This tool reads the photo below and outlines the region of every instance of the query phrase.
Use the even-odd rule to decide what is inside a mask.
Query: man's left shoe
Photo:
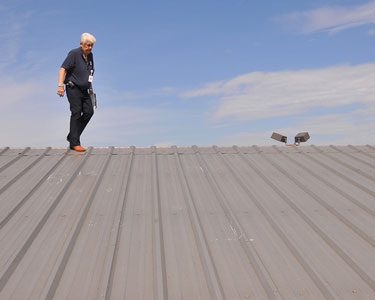
[[[87,150],[79,145],[77,146],[70,147],[71,149],[76,151],[79,152],[83,152]]]

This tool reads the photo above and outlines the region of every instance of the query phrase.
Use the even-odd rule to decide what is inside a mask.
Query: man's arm
[[[57,94],[61,97],[65,96],[64,95],[64,83],[66,72],[67,71],[63,68],[60,68],[58,78],[58,85]]]

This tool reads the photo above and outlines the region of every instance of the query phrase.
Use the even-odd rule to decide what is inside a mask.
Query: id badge
[[[91,74],[88,79],[88,82],[92,83],[93,81],[93,77]]]

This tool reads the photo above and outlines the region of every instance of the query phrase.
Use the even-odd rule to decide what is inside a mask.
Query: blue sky
[[[78,47],[81,33],[90,32],[98,39],[93,50],[96,69],[94,86],[100,104],[81,139],[83,146],[106,146],[235,145],[269,145],[277,143],[269,138],[273,131],[283,133],[292,141],[295,134],[307,130],[311,137],[309,144],[375,144],[375,1],[345,0],[275,1],[215,0],[185,1],[40,1],[0,0],[0,114],[1,146],[22,147],[65,147],[70,115],[67,99],[56,96],[58,69],[70,49]]]

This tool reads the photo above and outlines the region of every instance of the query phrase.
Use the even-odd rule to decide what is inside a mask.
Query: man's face
[[[90,42],[85,43],[87,44],[83,44],[81,41],[80,45],[82,50],[85,56],[86,55],[87,56],[90,52],[91,54],[92,47],[93,49],[93,44]]]

